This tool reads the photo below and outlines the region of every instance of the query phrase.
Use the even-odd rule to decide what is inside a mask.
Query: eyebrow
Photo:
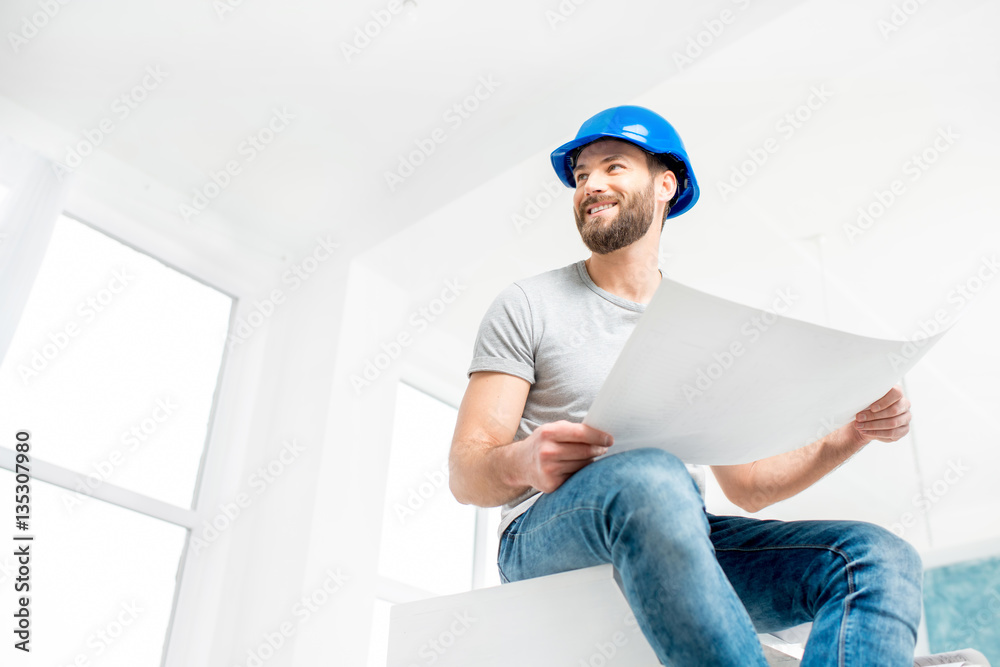
[[[623,160],[628,161],[629,159],[627,155],[621,154],[616,154],[605,157],[597,164],[601,164],[617,160]],[[573,168],[573,173],[576,173],[580,168],[581,170],[582,163],[577,163]]]

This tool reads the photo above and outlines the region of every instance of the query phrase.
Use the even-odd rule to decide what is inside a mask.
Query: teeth
[[[591,213],[595,213],[604,210],[608,209],[615,205],[614,203],[609,203],[590,210]]]

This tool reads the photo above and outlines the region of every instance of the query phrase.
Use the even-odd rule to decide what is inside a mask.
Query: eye
[[[586,180],[587,174],[585,173],[580,173],[575,176],[575,181],[579,184],[581,181]]]
[[[625,167],[622,164],[618,163],[612,163],[609,167],[608,169],[609,171],[616,167],[623,168]]]

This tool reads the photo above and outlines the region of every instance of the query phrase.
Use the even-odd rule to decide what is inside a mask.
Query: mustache
[[[585,212],[590,207],[598,204],[614,202],[621,204],[621,201],[615,197],[607,197],[591,196],[582,201],[579,210]]]

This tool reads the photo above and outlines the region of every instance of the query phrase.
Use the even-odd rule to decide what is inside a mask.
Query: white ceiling
[[[114,99],[141,81],[147,66],[160,66],[168,77],[100,146],[100,150],[127,162],[178,193],[178,205],[237,153],[241,140],[263,127],[276,107],[288,109],[296,118],[210,207],[243,233],[280,246],[318,231],[337,230],[347,246],[359,249],[388,236],[538,151],[564,140],[587,114],[639,95],[677,74],[671,55],[700,24],[734,3],[570,2],[574,13],[552,27],[546,11],[559,11],[560,3],[520,0],[494,5],[419,0],[408,4],[349,63],[342,50],[387,2],[244,1],[220,18],[213,2],[194,0],[148,3],[105,0],[65,4],[27,44],[0,50],[0,95],[78,137],[110,114]],[[448,138],[416,173],[391,193],[383,175],[438,126],[446,130]],[[796,6],[785,0],[749,7],[712,48],[735,41]],[[501,84],[476,112],[455,128],[442,115],[474,91],[481,76]],[[37,0],[12,0],[0,6],[2,32],[21,32],[24,20],[39,11]],[[53,157],[64,159],[66,150],[53,149]]]
[[[501,173],[571,137],[581,120],[604,107],[649,96],[678,125],[708,176],[722,174],[776,114],[794,104],[810,84],[846,79],[856,89],[875,131],[892,133],[923,130],[928,118],[916,112],[961,91],[962,113],[995,119],[997,108],[967,106],[968,94],[997,103],[981,86],[995,82],[997,52],[988,26],[996,24],[996,3],[978,0],[926,4],[896,32],[883,39],[876,22],[890,17],[893,3],[728,0],[702,3],[516,0],[495,6],[412,0],[349,63],[343,48],[389,3],[238,2],[191,0],[151,3],[107,0],[64,4],[27,43],[0,50],[0,95],[77,137],[111,114],[114,99],[141,81],[147,66],[160,67],[168,76],[98,147],[177,192],[177,204],[191,201],[192,191],[238,154],[240,142],[266,125],[275,108],[286,108],[296,119],[210,206],[237,233],[280,248],[320,231],[335,231],[347,249],[360,250],[395,233]],[[383,174],[439,126],[447,139],[395,192],[388,188]],[[481,76],[500,83],[494,93],[457,128],[443,119],[448,109],[474,91]],[[0,24],[9,38],[40,14],[38,0],[11,0],[0,6]],[[727,11],[732,20],[691,65],[680,72],[674,56]],[[827,125],[814,148],[839,154],[842,139]],[[45,147],[55,158],[65,158],[64,145]]]

